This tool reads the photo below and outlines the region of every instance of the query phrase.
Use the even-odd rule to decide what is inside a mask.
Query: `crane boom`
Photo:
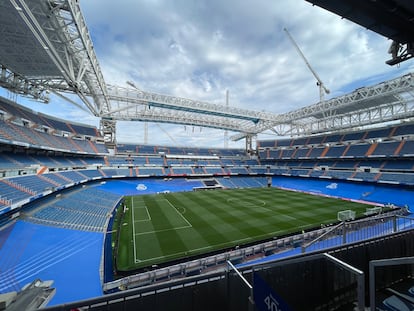
[[[322,81],[316,72],[312,67],[299,47],[287,29],[288,28],[283,28],[286,33],[288,37],[296,49],[299,54],[302,58],[309,69],[316,79],[317,81],[317,86],[319,87],[320,99],[321,103],[324,99],[324,93],[328,94],[330,93],[329,89],[327,89]]]

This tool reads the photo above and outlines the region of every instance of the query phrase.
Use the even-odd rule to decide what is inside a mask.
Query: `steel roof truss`
[[[387,122],[399,119],[410,118],[414,117],[414,101],[409,102],[405,101],[396,101],[398,102],[383,104],[383,105],[366,110],[362,110],[347,114],[339,115],[324,119],[318,120],[311,120],[305,125],[306,129],[302,134],[309,134],[319,132],[323,132],[352,127],[360,127],[368,125]]]
[[[156,107],[160,108],[184,111],[190,111],[196,113],[221,116],[231,118],[248,120],[254,123],[257,123],[261,120],[273,120],[278,117],[278,115],[237,108],[238,107],[230,107],[223,105],[211,104],[211,103],[173,96],[154,93],[111,85],[112,86],[108,86],[110,100],[118,102],[118,107],[106,114],[101,115],[104,117],[111,117],[114,112],[118,112],[124,109],[130,109],[132,103],[140,105],[146,105],[150,107]]]

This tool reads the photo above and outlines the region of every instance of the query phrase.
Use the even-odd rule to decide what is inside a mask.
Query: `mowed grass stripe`
[[[207,224],[207,228],[206,232],[210,231],[209,227],[213,227],[214,233],[212,242],[219,244],[221,240],[222,243],[227,242],[231,242],[235,240],[245,239],[249,237],[249,235],[242,231],[242,217],[237,217],[231,213],[231,208],[225,209],[222,208],[222,201],[218,201],[215,197],[210,197],[209,202],[211,205],[216,206],[215,213],[209,211],[210,215],[209,219],[212,219]],[[237,222],[238,226],[234,224]],[[218,237],[214,237],[216,235]]]
[[[194,231],[197,231],[209,245],[214,245],[227,240],[227,237],[217,230],[217,226],[224,221],[218,215],[214,213],[209,210],[210,205],[206,205],[205,199],[197,197],[189,197],[183,194],[186,193],[177,193],[169,196],[169,200],[174,204],[189,204],[186,206],[191,206],[191,208],[187,208],[185,213],[186,217],[191,223],[193,227]]]
[[[193,225],[194,230],[189,241],[190,241],[193,247],[189,247],[187,254],[190,255],[202,253],[209,250],[215,250],[228,247],[234,245],[234,243],[251,240],[250,236],[244,235],[230,223],[224,219],[222,213],[211,213],[205,203],[205,199],[197,197],[197,200],[193,200],[193,196],[188,197],[184,194],[177,193],[173,193],[168,195],[168,199],[176,205],[181,204],[190,204],[191,209],[187,209],[184,215]]]
[[[145,251],[138,255],[141,264],[149,261],[149,259],[153,259],[152,264],[161,262],[167,259],[171,260],[188,255],[189,251],[202,247],[202,249],[210,249],[212,246],[197,232],[192,228],[191,224],[186,218],[185,214],[186,209],[181,207],[179,202],[174,202],[171,198],[167,198],[162,195],[153,200],[146,199],[146,203],[153,216],[158,218],[157,224],[152,232],[142,233],[136,236],[136,241],[140,248]],[[168,216],[169,216],[175,221],[169,221]],[[155,251],[155,245],[160,245]],[[147,257],[148,254],[152,254],[153,257]],[[187,238],[191,235],[191,239]]]
[[[135,225],[136,233],[135,240],[138,262],[132,269],[130,260],[123,261],[118,259],[118,270],[128,270],[183,257],[239,245],[273,236],[279,236],[305,229],[335,222],[338,210],[353,209],[360,215],[365,211],[366,205],[273,188],[222,190],[192,192],[185,192],[140,196],[151,217],[151,221],[143,221],[142,215]],[[131,251],[123,251],[122,242],[129,240],[122,237],[118,252],[131,257]],[[131,234],[131,231],[122,230],[127,234]],[[126,247],[131,248],[131,244],[125,243]],[[128,197],[125,202],[130,202]]]
[[[263,220],[260,220],[262,211],[262,204],[255,206],[250,203],[249,204],[248,208],[240,207],[240,205],[229,202],[230,197],[221,197],[216,191],[213,195],[209,195],[208,192],[204,192],[204,194],[200,194],[200,199],[204,201],[208,201],[213,208],[214,213],[212,213],[213,217],[211,217],[215,224],[215,228],[221,232],[230,241],[238,237],[245,236],[242,238],[247,238],[256,235],[261,235],[265,232],[262,230]],[[235,237],[231,236],[233,231],[236,236]],[[252,232],[252,230],[256,230],[258,232]]]
[[[136,265],[135,260],[134,248],[133,231],[132,221],[133,223],[132,214],[132,208],[131,197],[126,197],[124,202],[127,207],[127,209],[123,217],[122,222],[120,222],[119,227],[118,246],[116,256],[118,262],[122,264],[122,267],[127,270],[133,269]]]
[[[195,227],[200,227],[204,229],[200,231],[210,244],[215,244],[221,246],[222,248],[234,245],[238,242],[247,242],[252,241],[258,237],[263,238],[281,230],[273,224],[274,220],[269,219],[267,215],[263,217],[263,201],[249,198],[249,193],[239,195],[240,202],[245,202],[250,201],[247,208],[232,205],[227,202],[231,199],[234,200],[230,193],[218,191],[199,192],[197,196],[189,196],[185,193],[172,193],[167,196],[174,197],[179,201],[174,204],[185,204],[190,203],[193,209],[197,210],[197,214],[202,215],[202,220],[210,220],[207,224],[207,229],[205,230],[199,219],[193,219],[188,212],[186,214],[192,223],[196,223]],[[252,201],[256,201],[257,205],[253,206]],[[268,214],[270,210],[266,209],[265,212]],[[209,202],[207,207],[205,202]],[[214,224],[212,229],[210,224]],[[289,221],[293,221],[290,217]]]
[[[163,221],[164,218],[162,210],[155,204],[152,204],[152,200],[147,200],[149,199],[143,196],[141,197],[133,197],[132,201],[135,208],[140,205],[136,205],[137,199],[140,200],[140,204],[146,206],[148,212],[151,216],[151,222],[146,222],[136,221],[136,217],[134,220],[134,234],[133,239],[136,246],[136,253],[134,257],[134,261],[138,262],[142,262],[151,258],[154,256],[160,256],[163,254],[161,246],[159,241],[157,237],[154,233],[155,231],[160,230],[166,229],[170,230],[172,229],[168,224],[168,222]],[[152,254],[149,258],[146,256]]]
[[[140,261],[145,260],[151,257],[162,257],[169,253],[185,251],[186,249],[185,244],[175,228],[187,227],[189,225],[181,219],[173,209],[173,207],[163,200],[159,200],[156,196],[146,196],[144,199],[145,203],[149,210],[152,216],[154,226],[154,230],[146,234],[135,235],[135,241],[138,245],[137,250],[137,257]],[[149,252],[148,248],[140,247],[140,244],[148,245],[148,240],[151,239],[159,245],[155,253]],[[152,253],[152,255],[147,255]]]
[[[205,197],[214,207],[220,220],[226,223],[231,224],[233,232],[234,232],[239,236],[249,237],[253,239],[256,236],[261,236],[268,232],[265,227],[275,222],[268,218],[269,214],[269,210],[263,210],[263,207],[260,201],[254,200],[260,204],[254,206],[251,199],[249,204],[240,204],[238,203],[249,202],[248,200],[244,201],[242,197],[237,198],[237,201],[232,200],[228,201],[231,197],[223,192],[221,195],[217,193],[215,196]],[[227,204],[223,204],[224,201]]]
[[[135,222],[140,222],[138,221],[146,222],[151,221],[151,217],[145,204],[145,203],[141,197],[131,197],[131,204],[134,209],[134,218]]]
[[[245,232],[250,234],[253,240],[256,237],[270,236],[293,227],[308,225],[303,221],[291,213],[290,214],[285,211],[280,211],[279,204],[279,199],[273,200],[268,196],[262,196],[258,192],[253,201],[251,197],[254,193],[249,190],[247,191],[241,191],[238,193],[237,200],[231,200],[234,197],[229,197],[229,194],[222,192],[226,195],[222,199],[230,200],[229,205],[227,206],[217,207],[220,208],[227,209],[230,205],[234,210],[243,211],[244,215],[237,224],[242,227],[246,226]],[[253,205],[255,201],[257,205]]]

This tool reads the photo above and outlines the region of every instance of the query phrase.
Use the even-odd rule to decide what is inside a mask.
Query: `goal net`
[[[382,211],[382,207],[380,206],[376,206],[371,208],[366,208],[366,212],[364,214],[367,216],[371,215],[380,214]]]
[[[342,222],[343,221],[354,220],[355,218],[355,211],[349,210],[342,210],[344,211],[339,211],[337,215],[337,219]]]

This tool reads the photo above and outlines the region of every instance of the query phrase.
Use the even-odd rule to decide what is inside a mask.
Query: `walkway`
[[[100,233],[79,231],[61,228],[50,227],[23,221],[17,221],[13,226],[10,233],[5,230],[0,231],[0,241],[3,234],[8,234],[7,239],[0,249],[0,293],[20,290],[23,286],[37,278],[54,281],[53,287],[57,289],[56,293],[49,305],[61,304],[71,301],[75,301],[102,295],[102,291],[98,267],[100,266],[103,239],[104,235]]]
[[[19,290],[26,284],[37,278],[44,280],[54,280],[54,286],[57,291],[49,306],[90,298],[102,295],[100,272],[104,234],[100,232],[91,232],[60,228],[19,220],[12,226],[0,231],[0,293]],[[274,186],[284,187],[327,194],[329,195],[349,197],[353,199],[380,201],[384,203],[391,202],[398,204],[405,204],[414,207],[414,196],[412,191],[363,184],[335,183],[328,181],[315,182],[307,179],[283,178],[273,178]],[[201,181],[171,181],[147,179],[148,180],[109,181],[97,187],[101,190],[122,195],[152,193],[167,191],[191,191],[192,187],[201,185]],[[300,253],[300,249],[293,249],[290,253],[278,254],[274,256],[291,256]]]
[[[106,228],[102,228],[100,223],[98,232],[75,230],[72,219],[65,224],[60,221],[48,222],[43,219],[43,223],[38,223],[41,219],[40,211],[54,209],[55,200],[45,204],[54,206],[32,210],[25,220],[19,220],[15,224],[0,231],[0,294],[12,291],[19,291],[23,286],[37,278],[44,280],[53,280],[56,294],[48,306],[56,305],[100,296],[103,294],[100,273],[104,236]],[[173,180],[168,181],[160,180],[147,179],[143,180],[128,180],[110,181],[84,189],[71,194],[65,194],[57,203],[61,204],[71,198],[78,198],[77,202],[72,202],[73,205],[59,211],[71,213],[74,208],[81,210],[87,208],[90,212],[93,208],[88,200],[92,198],[107,214],[109,208],[117,202],[120,195],[134,195],[167,191],[190,191],[194,188],[203,184],[199,181]],[[91,198],[79,197],[80,192],[85,192]],[[100,194],[102,198],[97,198],[95,194]],[[34,215],[39,218],[33,218],[29,216]],[[102,199],[109,202],[103,203]]]

